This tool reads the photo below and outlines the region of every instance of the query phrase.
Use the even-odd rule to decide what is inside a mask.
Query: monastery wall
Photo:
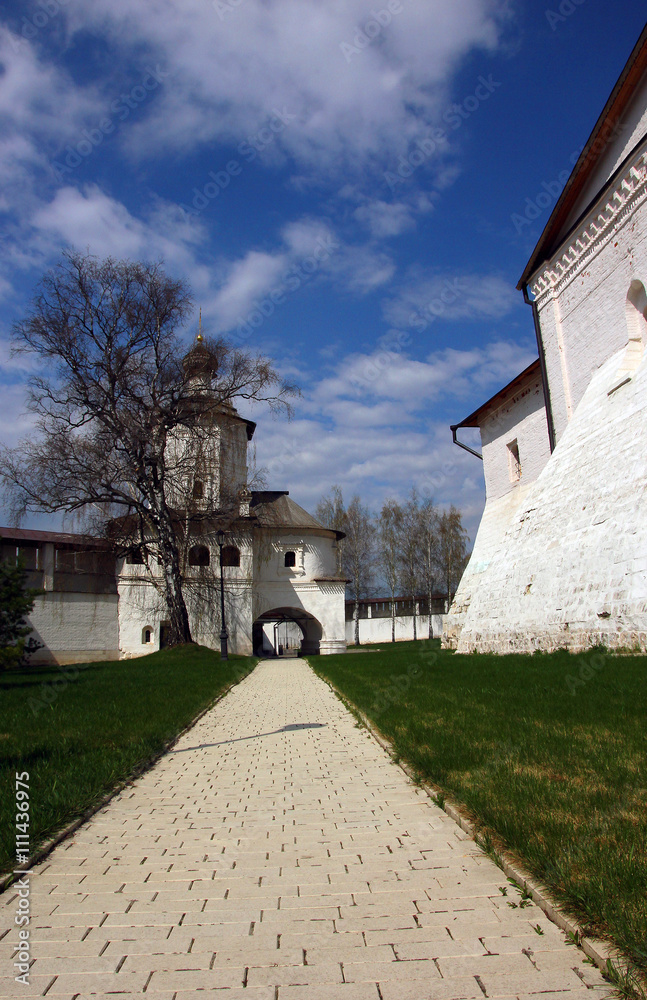
[[[168,614],[163,596],[151,583],[146,567],[121,563],[118,574],[119,608],[119,649],[122,656],[127,657],[145,655],[160,648],[161,626],[167,622]],[[217,545],[211,545],[211,565],[204,567],[192,567],[186,579],[184,593],[194,641],[211,648],[220,649],[220,571]],[[243,655],[251,655],[252,641],[250,624],[252,620],[251,575],[252,558],[249,543],[246,548],[243,540],[239,540],[241,555],[241,567],[224,567],[225,618],[229,637],[229,651]],[[206,543],[208,539],[195,539]]]
[[[549,459],[550,453],[543,389],[539,374],[519,389],[511,399],[485,416],[480,427],[487,500],[495,500],[535,480]],[[516,440],[520,463],[518,474],[514,466],[513,455],[509,447]]]
[[[45,592],[35,599],[34,608],[26,620],[33,628],[33,637],[45,645],[29,661],[33,663],[54,663],[65,664],[118,658],[119,642],[117,594],[61,592]]]
[[[536,298],[545,349],[551,399],[557,440],[563,434],[595,371],[614,353],[625,346],[628,340],[627,297],[632,280],[638,279],[647,284],[647,139],[612,188],[603,195],[555,256],[529,283]]]
[[[469,604],[456,644],[458,651],[507,652],[566,647],[577,651],[600,643],[612,648],[647,646],[647,362],[645,355],[629,381],[613,392],[625,352],[617,351],[594,376],[545,469],[514,512],[511,523],[497,540],[492,507],[480,529],[472,573],[486,561],[476,587],[472,581]]]
[[[502,556],[505,533],[519,507],[550,458],[550,450],[541,377],[539,373],[529,377],[509,399],[483,416],[480,428],[486,489],[486,503],[470,559],[462,578],[450,610],[443,623],[443,645],[455,649],[475,591],[480,586],[483,576],[492,561]],[[520,475],[516,477],[509,445],[513,441],[517,442],[520,461]]]
[[[391,642],[391,617],[381,617],[377,618],[359,618],[360,644],[383,642]],[[404,641],[413,640],[413,615],[396,616],[395,629],[396,641]],[[427,639],[429,632],[429,621],[427,615],[418,615],[416,619],[417,639]],[[442,636],[445,616],[435,613],[432,617],[432,627],[434,637]],[[346,621],[346,640],[348,645],[353,645],[355,637],[355,621]]]

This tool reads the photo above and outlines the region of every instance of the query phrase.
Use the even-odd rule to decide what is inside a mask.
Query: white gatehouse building
[[[327,654],[345,652],[345,580],[338,572],[338,545],[344,533],[325,528],[291,498],[288,491],[248,490],[247,450],[257,425],[241,417],[229,402],[212,404],[208,398],[214,371],[209,369],[209,353],[200,336],[183,363],[192,379],[195,399],[206,399],[208,418],[196,432],[184,430],[171,441],[169,457],[181,471],[166,500],[181,513],[187,497],[191,498],[191,517],[184,520],[183,589],[194,641],[212,648],[220,648],[220,557],[222,552],[225,617],[230,652],[247,655],[278,652],[287,635],[297,652]],[[42,589],[29,620],[42,648],[31,660],[63,663],[143,655],[164,646],[168,625],[163,595],[161,567],[145,544],[115,560],[106,541],[69,533],[0,528],[3,559],[22,559],[28,570],[28,586]],[[209,513],[222,511],[227,506],[225,540],[216,533],[223,528],[222,518]]]

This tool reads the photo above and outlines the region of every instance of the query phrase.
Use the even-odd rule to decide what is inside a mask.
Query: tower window
[[[144,565],[144,559],[142,551],[140,548],[136,548],[129,551],[126,557],[127,564],[132,565]]]
[[[285,555],[284,563],[285,567],[294,568],[296,565],[296,555],[294,551],[287,551]]]
[[[147,644],[152,642],[152,630],[149,628],[144,628],[142,635],[142,643]]]
[[[209,550],[206,546],[200,545],[196,545],[191,548],[189,552],[189,566],[208,566],[210,563],[210,555]]]
[[[240,550],[235,546],[224,546],[222,550],[222,565],[229,567],[240,567]]]
[[[195,479],[193,485],[193,499],[203,499],[204,495],[204,484],[201,480]]]
[[[518,443],[517,439],[515,439],[507,445],[510,481],[515,482],[521,478],[521,467]]]

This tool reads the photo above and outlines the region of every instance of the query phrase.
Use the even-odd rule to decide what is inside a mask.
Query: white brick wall
[[[622,356],[619,351],[597,372],[543,473],[514,512],[498,543],[494,539],[487,564],[472,591],[457,645],[459,651],[477,650],[502,652],[567,647],[580,650],[601,642],[609,647],[647,647],[647,371],[645,358],[631,381],[609,396]]]
[[[104,595],[58,592],[49,592],[37,597],[31,614],[26,621],[33,626],[33,637],[46,646],[31,658],[32,663],[47,662],[69,663],[118,658],[119,643],[117,613],[117,595]]]
[[[491,459],[487,457],[488,500],[471,559],[445,625],[445,644],[463,650],[504,652],[567,647],[576,651],[601,642],[611,648],[647,646],[647,325],[627,304],[628,292],[640,282],[647,288],[647,140],[612,187],[603,195],[554,256],[532,279],[531,286],[538,303],[558,445],[534,483],[520,482],[518,491],[500,492],[504,480],[493,434]],[[629,315],[638,316],[642,337],[628,359]],[[641,122],[647,102],[647,90],[642,89],[643,109],[635,120]],[[618,143],[614,155],[621,157],[626,144]]]

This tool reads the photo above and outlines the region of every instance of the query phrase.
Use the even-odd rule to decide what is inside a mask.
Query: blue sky
[[[11,444],[30,430],[22,399],[27,371],[7,354],[12,321],[24,314],[37,281],[66,245],[120,258],[164,260],[168,271],[189,281],[198,307],[206,330],[267,354],[304,390],[291,423],[272,418],[259,407],[244,414],[260,421],[254,447],[269,488],[284,489],[310,510],[334,482],[377,508],[387,496],[404,497],[411,487],[461,508],[473,535],[484,502],[481,464],[452,445],[449,429],[536,357],[531,311],[514,288],[559,192],[559,175],[572,166],[643,27],[640,5],[624,0],[563,0],[559,3],[504,0],[66,0],[5,4],[0,35],[0,212],[0,317],[0,439]]]

